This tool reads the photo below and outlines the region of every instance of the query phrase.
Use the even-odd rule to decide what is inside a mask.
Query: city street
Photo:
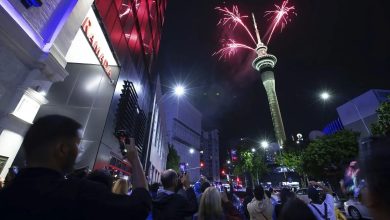
[[[187,219],[208,220],[254,220],[335,219],[335,207],[358,219],[365,218],[390,219],[390,193],[388,185],[390,161],[390,32],[388,8],[384,1],[289,0],[53,0],[0,0],[0,219],[62,219],[112,219],[183,220]]]

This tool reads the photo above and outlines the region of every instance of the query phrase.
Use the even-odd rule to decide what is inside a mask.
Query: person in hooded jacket
[[[188,177],[185,173],[180,179],[175,171],[170,169],[163,172],[161,176],[161,181],[163,188],[158,191],[156,197],[153,201],[152,215],[154,220],[182,220],[186,218],[186,217],[190,217],[197,212],[197,205],[196,196],[193,189],[190,186]],[[180,180],[183,184],[184,189],[185,187],[186,198],[180,194],[176,193],[177,185]]]
[[[259,185],[255,187],[253,192],[254,196],[254,197],[251,202],[247,205],[247,209],[249,213],[250,217],[251,220],[271,220],[272,218],[273,210],[273,206],[270,200],[265,194],[264,189],[262,186]]]

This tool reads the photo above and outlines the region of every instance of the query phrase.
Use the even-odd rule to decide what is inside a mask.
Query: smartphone
[[[180,163],[179,166],[179,170],[182,174],[186,174],[187,170],[186,165],[185,163]]]
[[[19,170],[18,167],[14,166],[12,166],[12,170],[15,175],[18,174]]]

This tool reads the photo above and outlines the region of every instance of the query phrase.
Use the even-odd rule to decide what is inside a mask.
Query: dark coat
[[[190,217],[197,212],[197,206],[196,197],[193,189],[189,189],[186,191],[187,195],[187,199],[181,195],[174,193],[169,195],[163,192],[159,192],[156,197],[153,201],[153,209],[152,214],[154,220],[182,220],[186,217]]]
[[[52,219],[127,219],[145,219],[151,208],[151,199],[147,189],[135,189],[131,196],[119,195],[111,193],[104,185],[83,179],[65,179],[62,174],[56,171],[44,168],[28,168],[21,171],[9,186],[0,191],[0,207],[1,219],[37,219],[41,220]]]

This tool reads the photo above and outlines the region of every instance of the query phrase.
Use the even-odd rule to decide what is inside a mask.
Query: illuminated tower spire
[[[267,47],[261,41],[258,29],[256,23],[254,15],[252,13],[255,28],[258,42],[256,48],[257,56],[253,61],[252,65],[256,70],[260,72],[262,81],[266,91],[272,118],[274,128],[275,136],[279,145],[283,147],[286,137],[284,127],[281,115],[277,97],[275,87],[275,80],[274,76],[273,69],[278,59],[273,55],[267,53]]]

